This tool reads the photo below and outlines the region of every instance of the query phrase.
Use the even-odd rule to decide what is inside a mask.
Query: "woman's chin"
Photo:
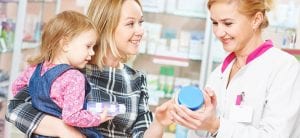
[[[228,46],[224,46],[223,44],[223,47],[224,51],[229,52],[233,52],[234,50],[234,49],[227,45]]]

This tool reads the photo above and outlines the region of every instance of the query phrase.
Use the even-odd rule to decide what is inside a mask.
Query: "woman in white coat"
[[[262,29],[268,26],[268,21],[266,13],[270,8],[271,0],[208,0],[208,6],[213,26],[213,31],[217,38],[222,42],[224,50],[230,53],[221,65],[215,69],[211,76],[207,87],[204,92],[205,104],[201,110],[196,111],[192,111],[183,106],[179,106],[175,104],[170,112],[174,121],[190,129],[208,132],[206,136],[225,138],[289,138],[299,137],[299,130],[300,126],[296,126],[300,116],[299,112],[300,106],[300,64],[294,57],[282,51],[274,46],[271,40],[262,40]]]

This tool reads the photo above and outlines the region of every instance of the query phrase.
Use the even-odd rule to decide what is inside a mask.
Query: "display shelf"
[[[273,2],[275,2],[275,6],[272,8],[270,12],[267,12],[267,16],[269,20],[269,27],[265,29],[264,33],[263,34],[264,38],[269,39],[271,39],[276,47],[281,48],[296,48],[300,49],[299,41],[300,39],[299,35],[300,33],[300,8],[299,6],[300,0],[287,0],[289,1],[281,0],[277,0]]]
[[[144,17],[146,22],[158,23],[165,27],[177,29],[184,30],[204,30],[205,28],[205,24],[206,18],[191,17],[185,16],[181,16],[173,14],[164,13],[158,14],[160,13],[144,12]]]
[[[40,42],[33,42],[27,41],[23,41],[22,49],[27,49],[38,48],[40,46]]]
[[[4,57],[1,55],[1,61],[10,61],[15,64],[11,64],[10,71],[10,75],[12,80],[16,78],[16,76],[21,69],[20,66],[24,62],[23,55],[23,49],[34,49],[38,47],[40,43],[41,32],[41,28],[44,22],[54,15],[59,12],[60,0],[22,0],[18,1],[0,1],[4,6],[1,13],[6,16],[1,17],[3,23],[4,22],[11,21],[13,27],[9,30],[12,30],[11,36],[9,40],[14,40],[6,45],[10,48],[3,49],[10,54],[13,56],[6,56]],[[53,12],[46,12],[46,10],[51,11]],[[3,60],[2,58],[7,58]],[[48,13],[53,13],[51,14]],[[0,41],[1,43],[1,38]]]
[[[146,73],[147,73],[147,80],[150,97],[149,102],[154,105],[163,98],[169,98],[183,86],[188,85],[204,86],[207,69],[207,58],[209,50],[208,46],[210,38],[210,35],[205,33],[210,33],[210,21],[207,14],[206,8],[198,8],[204,6],[205,0],[192,0],[188,2],[181,0],[143,0],[142,2],[144,13],[144,21],[143,25],[144,29],[144,36],[142,42],[141,41],[140,53],[133,62],[133,67]],[[156,106],[152,106],[153,110]]]
[[[195,13],[191,14],[191,15],[182,13],[180,12],[169,13],[165,12],[157,13],[158,12],[145,11],[144,14],[159,14],[167,16],[174,16],[182,18],[191,18],[205,20],[206,18],[206,13],[202,13],[199,15],[196,13],[197,14],[195,15],[192,14],[196,14]]]
[[[157,77],[156,80],[159,76],[160,74],[161,67],[165,66],[169,66],[170,65],[162,64],[157,64],[153,62],[154,56],[143,54],[139,54],[135,59],[132,66],[147,74],[148,83],[149,85],[151,80],[152,80],[151,76],[153,75]],[[170,66],[174,68],[174,73],[175,79],[178,78],[188,78],[190,81],[191,82],[199,79],[201,68],[201,61],[187,60],[189,65],[189,67],[172,66]]]
[[[10,81],[1,82],[0,85],[7,88],[7,93],[4,94],[9,100],[12,96],[10,86],[11,82],[16,79],[23,67],[25,63],[25,55],[32,55],[36,52],[35,49],[39,46],[40,42],[41,32],[41,28],[44,22],[45,22],[59,12],[60,0],[26,0],[10,1],[6,0],[0,1],[1,7],[1,26],[5,22],[11,23],[12,27],[8,30],[12,32],[9,40],[14,40],[9,43],[5,43],[7,48],[3,50],[10,52],[0,53],[0,60],[1,64],[0,69],[2,69],[9,72]],[[0,137],[9,137],[15,136],[15,131],[11,128],[12,125],[7,122],[5,124],[5,131],[4,136],[2,134]],[[34,53],[26,53],[29,51]],[[7,42],[7,37],[4,41]]]
[[[11,2],[17,3],[19,1],[17,0],[0,0],[0,3],[13,3]]]
[[[286,49],[286,48],[281,50],[285,51],[290,54],[296,57],[299,62],[300,62],[300,49]]]
[[[17,72],[19,66],[17,65],[21,62],[18,60],[17,61],[17,57],[21,57],[20,56],[21,49],[20,49],[23,36],[23,32],[22,32],[24,28],[25,14],[26,7],[27,5],[27,1],[25,0],[22,1],[22,0],[17,2],[18,9],[17,10],[17,17],[18,21],[16,24],[14,32],[14,39],[13,46],[12,59],[6,59],[7,61],[11,60],[13,64],[11,65],[10,72],[10,79],[12,79],[12,75],[16,76],[16,72]],[[8,123],[6,122],[5,126],[5,130],[4,137],[10,137],[11,131],[9,130],[11,130]],[[11,95],[12,94],[8,93],[7,95],[10,99]],[[10,90],[11,89],[7,90],[10,91]]]
[[[201,18],[206,18],[206,12],[205,8],[206,6],[206,2],[203,0],[189,0],[189,2],[187,2],[184,0],[144,0],[142,1],[143,11],[145,12],[152,13],[165,14],[163,13],[172,14],[176,16],[194,17]]]
[[[9,85],[9,81],[8,80],[6,81],[1,81],[0,83],[0,87],[8,87]]]
[[[38,2],[36,3],[49,2],[57,2],[57,0],[26,0],[31,3]],[[17,3],[21,0],[0,0],[0,3]]]
[[[154,57],[153,55],[153,59],[152,62],[156,64],[168,65],[177,66],[184,67],[188,67],[189,65],[189,59],[187,58],[178,57],[174,56],[159,56],[155,55]]]

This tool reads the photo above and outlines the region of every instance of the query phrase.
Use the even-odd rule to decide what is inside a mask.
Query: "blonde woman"
[[[118,137],[122,138],[131,137],[137,138],[148,137],[162,137],[164,127],[172,122],[168,116],[167,110],[167,106],[162,106],[157,109],[156,116],[154,120],[148,106],[148,94],[146,77],[143,73],[128,66],[124,63],[131,57],[137,54],[141,39],[144,33],[142,26],[143,20],[143,14],[139,0],[92,0],[87,15],[93,22],[96,26],[99,37],[99,41],[94,48],[95,53],[91,61],[83,71],[91,85],[91,91],[87,96],[87,100],[99,102],[104,101],[115,102],[126,105],[126,113],[122,115],[117,115],[113,119],[101,124],[97,129],[104,137]],[[41,134],[50,136],[71,137],[81,137],[80,133],[72,128],[62,124],[60,120],[51,116],[45,115],[32,109],[32,107],[26,102],[18,106],[11,107],[15,111],[8,111],[9,115],[7,116],[18,128],[29,136],[33,133]],[[11,117],[11,115],[16,113],[17,119]],[[58,133],[56,126],[61,128]],[[18,109],[22,106],[27,108]],[[27,120],[24,122],[19,120]]]

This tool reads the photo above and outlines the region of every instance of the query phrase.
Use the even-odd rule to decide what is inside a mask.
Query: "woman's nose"
[[[226,35],[226,31],[221,27],[215,27],[214,30],[215,35],[218,37],[224,37]]]
[[[138,35],[143,36],[144,32],[144,29],[142,25],[137,25],[135,28],[135,34]]]

